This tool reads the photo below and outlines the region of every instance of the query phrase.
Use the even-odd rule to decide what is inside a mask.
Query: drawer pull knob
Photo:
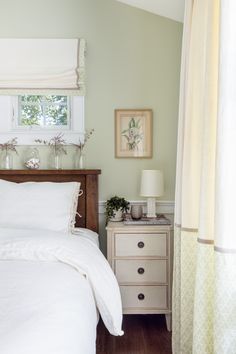
[[[141,294],[138,294],[138,299],[141,300],[141,301],[145,299],[145,295],[143,293],[139,293]]]
[[[144,274],[145,271],[144,268],[140,267],[139,269],[138,267],[138,273],[140,274]]]
[[[139,243],[138,241],[138,247],[140,248],[144,248],[145,245],[144,242],[140,241]]]

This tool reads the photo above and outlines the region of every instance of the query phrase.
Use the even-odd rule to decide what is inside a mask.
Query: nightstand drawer
[[[115,256],[157,256],[155,257],[161,256],[163,257],[167,256],[167,237],[166,233],[141,234],[129,233],[115,233]]]
[[[159,283],[167,283],[167,260],[115,260],[115,273],[117,278],[120,283],[132,283],[145,282],[154,283],[152,282]]]
[[[167,294],[167,286],[120,286],[122,301],[123,308],[145,308],[149,309],[153,308],[158,309],[168,309]]]

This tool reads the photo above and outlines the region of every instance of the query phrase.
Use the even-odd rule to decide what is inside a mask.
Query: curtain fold
[[[85,91],[85,39],[10,39],[2,38],[0,41],[0,94],[10,95],[27,94],[47,94],[84,95]]]
[[[186,0],[182,58],[177,159],[174,258],[173,293],[173,354],[225,354],[236,353],[236,237],[233,223],[234,217],[234,202],[236,195],[236,165],[232,156],[236,148],[236,102],[235,98],[236,86],[236,22],[234,18],[236,11],[236,0]]]

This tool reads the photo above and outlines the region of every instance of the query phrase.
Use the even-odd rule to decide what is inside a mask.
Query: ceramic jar
[[[142,210],[142,206],[140,205],[132,205],[131,208],[131,215],[132,219],[136,219],[137,220],[141,218],[142,216],[143,211]]]

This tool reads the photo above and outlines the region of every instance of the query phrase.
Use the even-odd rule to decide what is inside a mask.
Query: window
[[[14,137],[18,137],[18,144],[33,144],[35,139],[39,138],[44,139],[48,139],[59,132],[63,132],[65,140],[69,142],[78,142],[79,137],[84,133],[84,96],[48,95],[20,95],[18,96],[0,96],[0,142],[5,141]]]
[[[62,130],[70,128],[70,119],[71,115],[70,108],[70,97],[66,96],[50,95],[45,96],[41,95],[21,95],[17,97],[16,103],[14,107],[14,122],[15,128],[24,129],[30,128],[31,129],[58,130],[59,127]]]
[[[84,127],[84,103],[85,83],[85,57],[86,41],[82,38],[65,39],[15,38],[6,39],[4,37],[0,42],[1,55],[0,56],[0,69],[1,73],[0,78],[0,142],[17,137],[19,144],[33,144],[35,139],[49,139],[62,131],[64,135],[65,140],[69,142],[78,142],[78,138],[83,137]],[[12,58],[17,58],[17,66]]]

